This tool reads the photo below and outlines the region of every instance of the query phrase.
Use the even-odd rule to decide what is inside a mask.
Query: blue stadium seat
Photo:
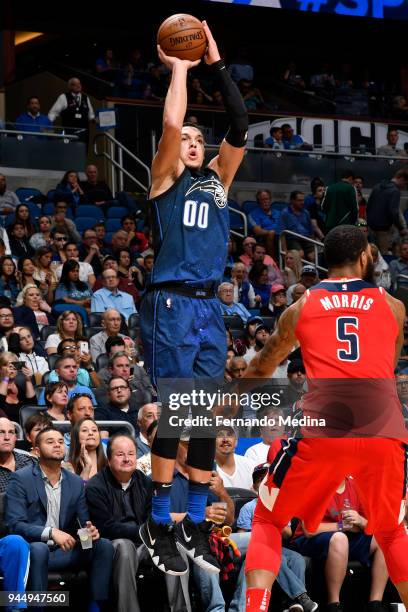
[[[26,202],[29,198],[36,197],[44,197],[41,191],[35,188],[19,188],[15,190],[15,192],[18,198],[21,203]]]
[[[107,232],[104,239],[106,243],[111,244],[112,238],[112,237],[114,233],[112,230],[111,232]]]
[[[241,208],[239,204],[235,201],[231,199],[228,199],[228,205],[229,207],[237,210],[241,210]]]
[[[92,227],[98,221],[93,217],[80,217],[75,219],[75,224],[77,229],[80,233]]]
[[[121,224],[120,219],[116,218],[108,218],[106,221],[105,227],[107,232],[115,232],[121,228]]]
[[[53,215],[54,213],[55,206],[53,202],[46,202],[43,206],[43,211],[42,211],[44,215]]]
[[[272,209],[273,209],[281,211],[288,206],[288,204],[287,202],[277,201],[272,203]]]
[[[242,206],[242,208],[243,212],[247,215],[251,213],[251,211],[255,209],[258,205],[256,201],[245,201]]]
[[[95,222],[104,221],[105,217],[103,212],[100,207],[90,204],[80,204],[76,209],[75,219],[86,217],[93,217],[95,220]]]
[[[108,208],[107,214],[107,218],[110,219],[117,218],[121,219],[124,215],[129,214],[129,210],[127,208],[120,206],[113,206]]]
[[[55,201],[54,200],[54,197],[57,191],[56,189],[52,189],[48,191],[46,195],[47,195],[47,200],[51,202]]]

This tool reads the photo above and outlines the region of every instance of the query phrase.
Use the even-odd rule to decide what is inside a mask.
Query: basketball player
[[[158,46],[159,59],[173,72],[165,101],[162,136],[153,162],[150,198],[155,246],[155,263],[147,293],[141,305],[141,328],[148,369],[155,383],[160,379],[222,378],[226,359],[225,329],[215,293],[224,272],[229,234],[228,189],[243,158],[248,126],[247,112],[241,96],[220,58],[216,43],[207,25],[203,22],[208,44],[205,60],[222,95],[230,126],[216,157],[204,168],[204,138],[200,129],[191,125],[183,125],[187,104],[187,72],[199,63],[166,56]],[[173,526],[170,510],[170,496],[175,462],[181,430],[174,429],[174,438],[160,436],[160,425],[152,446],[152,477],[154,490],[151,515],[139,532],[154,562],[162,571],[179,576],[188,569],[176,546],[182,547],[197,564],[209,571],[219,572],[219,565],[209,550],[208,537],[211,524],[205,521],[205,512],[215,451],[214,439],[191,438],[188,449],[187,464],[189,468],[188,512],[183,522]],[[160,422],[169,421],[168,407],[163,406]]]
[[[334,415],[340,423],[345,414],[351,423],[359,421],[364,424],[364,412],[370,413],[366,425],[374,428],[377,418],[382,422],[378,437],[336,437],[306,437],[312,434],[303,428],[301,437],[283,442],[260,489],[246,561],[247,583],[247,612],[267,611],[271,588],[280,567],[282,529],[292,517],[299,517],[303,522],[305,532],[312,534],[318,527],[326,505],[345,475],[352,474],[368,518],[366,533],[374,535],[384,554],[390,578],[396,586],[404,603],[408,607],[408,538],[403,523],[405,500],[405,445],[406,433],[398,400],[393,372],[402,346],[405,309],[402,303],[371,283],[373,264],[371,253],[366,237],[357,227],[344,225],[335,228],[325,237],[324,250],[330,277],[308,290],[301,299],[288,309],[279,320],[278,327],[263,349],[252,361],[245,375],[250,378],[269,377],[298,341],[301,348],[309,386],[304,398],[304,415],[313,415],[319,395],[319,385],[340,388],[341,384],[354,386],[356,393],[370,393],[370,386],[386,391],[381,410],[371,418],[371,402],[365,403],[355,413]],[[354,398],[351,392],[342,408],[353,407]],[[342,610],[341,603],[330,604],[330,610]],[[341,411],[340,401],[334,404]]]

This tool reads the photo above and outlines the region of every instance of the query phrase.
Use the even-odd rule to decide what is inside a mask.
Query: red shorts
[[[259,521],[271,523],[281,531],[294,516],[303,521],[307,531],[312,532],[316,530],[333,495],[345,476],[352,475],[368,522],[365,532],[371,534],[379,531],[390,532],[398,528],[404,517],[405,511],[406,481],[406,445],[400,440],[375,438],[355,439],[303,439],[298,440],[290,439],[283,442],[283,448],[276,456],[267,475],[259,487],[259,499],[254,516],[254,524]]]

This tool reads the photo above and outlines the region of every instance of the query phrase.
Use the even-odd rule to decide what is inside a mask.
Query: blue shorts
[[[305,556],[315,559],[323,560],[327,558],[330,540],[335,532],[324,532],[311,537],[301,536],[297,538],[292,542],[292,546],[296,551]],[[358,561],[363,565],[370,566],[370,549],[372,538],[364,533],[350,533],[344,532],[347,536],[349,543],[349,561]]]
[[[226,359],[226,334],[218,298],[204,299],[186,297],[163,289],[149,292],[143,298],[140,309],[141,329],[146,366],[155,385],[160,378],[223,378]]]

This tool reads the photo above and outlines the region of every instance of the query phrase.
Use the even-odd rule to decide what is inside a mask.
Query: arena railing
[[[284,230],[279,236],[279,261],[280,269],[284,270],[284,257],[286,253],[287,249],[283,247],[283,240],[282,240],[285,235],[298,239],[309,244],[313,246],[314,252],[314,262],[302,258],[302,262],[306,265],[312,265],[318,270],[327,273],[328,269],[322,266],[318,263],[319,252],[320,254],[323,249],[323,243],[317,240],[307,237],[295,232],[288,230]]]

